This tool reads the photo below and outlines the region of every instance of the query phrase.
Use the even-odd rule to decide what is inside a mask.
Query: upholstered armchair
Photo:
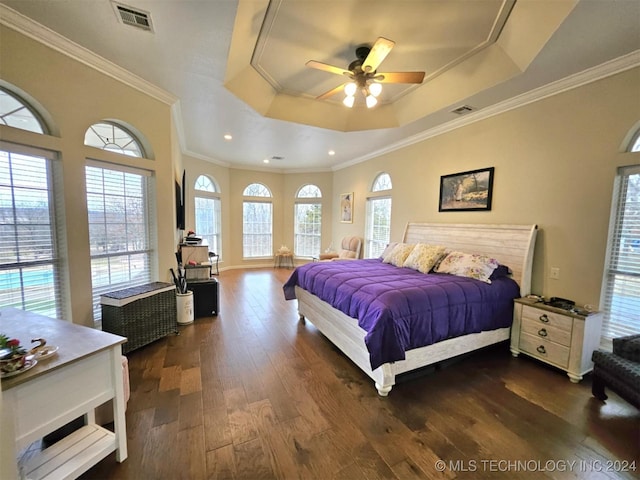
[[[342,239],[339,251],[321,254],[319,258],[321,260],[335,260],[354,259],[358,259],[361,257],[362,239],[361,237],[353,236],[347,236]]]
[[[640,410],[640,334],[613,339],[613,352],[607,352],[598,350],[593,352],[592,359],[594,363],[593,375],[592,392],[595,397],[603,401],[608,398],[605,392],[605,387],[609,388]]]

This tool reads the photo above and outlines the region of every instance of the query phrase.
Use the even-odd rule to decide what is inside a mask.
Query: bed
[[[363,313],[358,319],[358,308],[350,311],[340,306],[340,299],[324,299],[310,292],[312,281],[301,282],[297,274],[305,275],[307,269],[321,271],[330,268],[324,275],[340,283],[342,291],[348,283],[359,283],[355,280],[345,281],[348,270],[353,277],[361,278],[368,277],[359,268],[395,269],[400,273],[409,275],[408,280],[401,279],[404,283],[417,281],[417,276],[446,282],[442,277],[454,277],[444,274],[419,274],[408,269],[384,265],[378,259],[327,262],[331,264],[343,264],[341,272],[338,265],[324,266],[310,264],[296,269],[285,286],[285,296],[289,299],[296,297],[298,304],[298,311],[301,321],[309,321],[375,382],[376,388],[380,396],[387,396],[396,382],[396,376],[429,365],[509,339],[513,301],[509,300],[509,320],[505,321],[504,299],[495,312],[502,318],[494,325],[479,325],[473,333],[451,335],[445,332],[446,339],[433,339],[434,343],[424,346],[415,347],[406,342],[400,359],[393,339],[381,341],[392,344],[391,353],[378,354],[379,341],[372,339],[373,333]],[[530,293],[532,265],[537,229],[536,225],[437,224],[432,223],[408,223],[401,243],[443,245],[449,250],[490,256],[511,269],[511,277],[517,284],[511,297],[525,296]],[[423,301],[419,295],[411,293],[412,302]],[[346,314],[337,307],[349,312],[352,316]],[[354,298],[353,303],[363,303]],[[494,281],[492,287],[501,281]],[[306,284],[308,290],[300,286]],[[476,284],[475,289],[483,289]],[[396,289],[389,286],[388,291]]]

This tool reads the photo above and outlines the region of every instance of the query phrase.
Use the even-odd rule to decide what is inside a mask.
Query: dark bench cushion
[[[640,363],[640,334],[636,335],[628,336],[613,339],[613,352],[618,355],[628,360]]]

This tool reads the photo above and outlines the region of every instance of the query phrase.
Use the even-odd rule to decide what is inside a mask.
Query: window
[[[614,198],[608,245],[607,262],[605,269],[601,305],[604,312],[603,335],[603,344],[609,343],[612,338],[640,332],[640,165],[619,168],[614,191]]]
[[[58,249],[57,232],[55,219],[56,201],[53,190],[54,180],[54,162],[52,153],[31,148],[0,144],[0,305],[18,308],[56,318],[64,318],[61,274],[62,266]]]
[[[322,197],[321,191],[316,185],[306,185],[300,188],[296,196],[294,227],[294,252],[296,256],[303,257],[318,257],[320,253],[321,243],[322,205],[316,200]]]
[[[85,168],[86,180],[91,266],[94,320],[101,320],[100,295],[112,291],[143,284],[150,282],[154,268],[154,258],[150,212],[153,198],[151,177],[148,172],[126,167],[118,167],[91,161]]]
[[[197,233],[209,247],[210,251],[222,256],[221,245],[221,202],[217,188],[210,178],[204,175],[200,175],[196,180],[195,185],[195,228]]]
[[[376,258],[380,256],[389,242],[390,238],[391,206],[391,197],[390,192],[392,188],[391,177],[386,173],[380,173],[373,182],[372,192],[367,199],[366,214],[365,239],[365,258]]]
[[[103,122],[92,125],[87,131],[86,130],[84,144],[90,146],[134,157],[145,157],[144,152],[139,142],[127,131],[123,128],[113,123]]]
[[[272,195],[268,188],[261,184],[255,183],[247,186],[243,193],[244,197],[243,206],[243,257],[248,258],[271,257],[273,254],[272,237],[272,228],[273,208],[271,199]]]
[[[36,115],[27,104],[12,94],[0,88],[0,124],[33,132],[43,134],[45,131],[42,124]]]
[[[630,142],[630,146],[629,151],[632,152],[640,152],[640,131],[639,129],[633,137],[632,141]]]

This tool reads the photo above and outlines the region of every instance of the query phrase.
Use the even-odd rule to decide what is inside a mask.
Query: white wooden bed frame
[[[372,371],[369,359],[369,353],[364,342],[365,331],[358,326],[358,322],[297,285],[295,289],[300,318],[303,322],[307,319],[373,380],[380,396],[387,396],[395,383],[395,376],[410,371],[509,339],[510,327],[461,336],[407,351],[405,360],[384,364]],[[524,296],[530,293],[532,265],[537,229],[535,225],[442,224],[428,223],[407,223],[403,243],[423,243],[443,245],[452,250],[488,255],[511,268],[513,278],[520,286],[520,295]]]

